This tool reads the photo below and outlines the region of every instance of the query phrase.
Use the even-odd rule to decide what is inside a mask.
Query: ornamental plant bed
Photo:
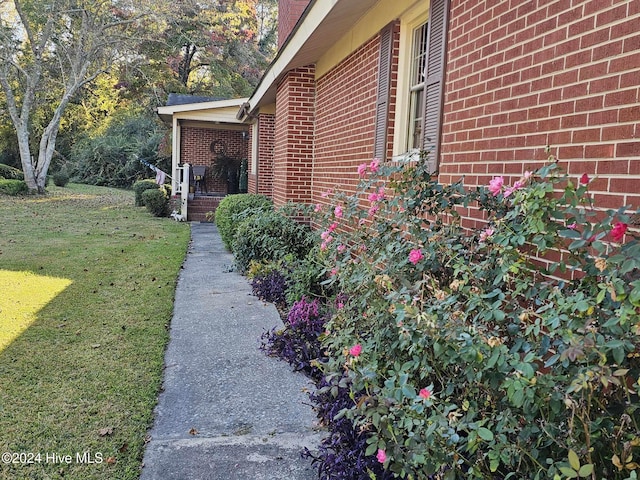
[[[309,363],[319,370],[318,411],[330,433],[316,461],[321,478],[455,478],[500,479],[584,478],[633,479],[640,460],[638,395],[640,371],[640,246],[629,206],[610,211],[596,207],[589,190],[592,179],[584,175],[573,179],[562,173],[554,159],[536,172],[526,172],[513,185],[496,176],[488,186],[469,191],[462,184],[442,185],[428,174],[424,157],[391,166],[375,161],[360,166],[361,188],[355,197],[328,191],[331,205],[316,205],[317,223],[322,226],[319,259],[325,266],[325,287],[341,297],[323,299],[330,318],[318,338],[321,355]],[[458,208],[479,208],[486,213],[487,225],[478,231],[462,228]],[[554,264],[543,259],[558,258]]]

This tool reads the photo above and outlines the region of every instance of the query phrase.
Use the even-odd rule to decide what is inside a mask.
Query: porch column
[[[180,124],[177,118],[174,116],[172,120],[173,121],[172,132],[172,174],[171,172],[172,180],[172,195],[179,191],[180,176],[179,175],[178,166],[181,160],[180,141]]]

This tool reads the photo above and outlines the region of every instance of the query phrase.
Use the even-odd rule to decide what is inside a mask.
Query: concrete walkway
[[[237,479],[310,480],[318,477],[309,460],[301,458],[300,453],[304,445],[313,450],[318,447],[322,436],[313,429],[316,419],[304,390],[312,387],[304,375],[292,372],[287,363],[267,356],[259,350],[261,332],[282,324],[275,307],[253,297],[247,279],[229,269],[234,260],[224,247],[214,224],[192,223],[192,242],[178,282],[169,344],[165,356],[164,387],[159,399],[154,426],[150,432],[151,439],[146,448],[141,480],[192,480]]]

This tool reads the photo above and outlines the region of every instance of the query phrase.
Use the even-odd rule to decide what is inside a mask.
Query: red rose
[[[611,238],[616,242],[621,242],[629,226],[625,223],[619,222],[617,222],[614,226],[610,233]]]

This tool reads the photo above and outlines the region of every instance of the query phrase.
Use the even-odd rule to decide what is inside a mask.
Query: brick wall
[[[181,129],[181,158],[183,163],[188,163],[191,165],[202,165],[211,167],[214,162],[216,155],[210,151],[210,145],[215,141],[221,141],[226,147],[227,154],[239,159],[244,158],[248,158],[248,150],[249,142],[243,138],[241,131],[233,130],[220,130],[189,126],[183,126]],[[227,186],[226,179],[215,177],[210,167],[207,186],[210,193],[214,193],[227,194]]]
[[[258,146],[258,168],[259,176],[257,180],[257,193],[269,196],[273,196],[273,171],[274,149],[275,117],[273,114],[260,114],[258,120],[259,137],[261,141]]]
[[[545,146],[549,145],[563,167],[576,177],[585,172],[598,178],[591,186],[599,206],[616,207],[626,204],[640,206],[640,0],[556,0],[496,0],[492,1],[452,0],[450,20],[440,173],[442,182],[456,181],[464,174],[467,185],[487,184],[492,176],[504,174],[511,183],[524,172],[540,165],[546,161]]]
[[[273,197],[275,205],[281,205],[289,201],[302,202],[309,202],[311,198],[311,176],[313,157],[314,108],[315,94],[315,67],[307,66],[290,71],[278,86],[276,99],[274,159],[273,174]]]
[[[281,47],[295,26],[310,1],[311,0],[279,0],[278,5],[278,47]]]
[[[317,80],[315,148],[315,158],[313,176],[313,203],[323,203],[322,193],[333,188],[353,193],[358,182],[357,166],[364,162],[370,162],[374,155],[375,111],[376,107],[380,39],[378,35],[367,42],[354,52],[337,66]],[[395,102],[397,83],[397,67],[398,29],[394,34],[394,67],[392,68],[389,125],[387,143],[387,157],[391,156]]]

